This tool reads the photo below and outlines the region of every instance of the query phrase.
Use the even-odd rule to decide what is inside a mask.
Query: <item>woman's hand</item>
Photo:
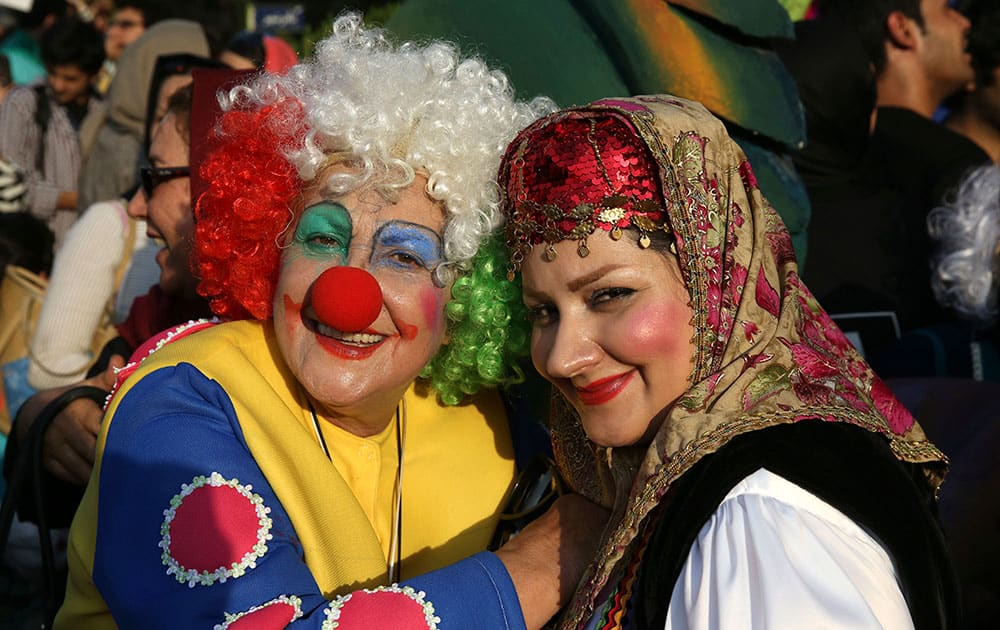
[[[585,570],[596,552],[609,512],[579,495],[572,494],[559,497],[551,508],[496,552],[509,573],[517,591],[526,625],[529,630],[540,628],[568,602]]]

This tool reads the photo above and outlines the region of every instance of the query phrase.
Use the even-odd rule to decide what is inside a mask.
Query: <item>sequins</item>
[[[509,150],[506,177],[507,199],[514,200],[507,224],[506,240],[512,255],[511,271],[518,269],[526,253],[532,246],[543,242],[552,245],[566,239],[578,241],[577,253],[583,258],[590,253],[585,239],[598,229],[609,232],[613,240],[620,240],[626,228],[639,225],[644,248],[651,242],[647,232],[662,230],[670,234],[659,178],[659,170],[648,148],[644,145],[627,119],[608,111],[584,116],[578,113],[546,121],[523,132]],[[549,262],[556,257],[549,246],[542,255]]]

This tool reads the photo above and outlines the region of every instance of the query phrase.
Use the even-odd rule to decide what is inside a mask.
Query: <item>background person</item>
[[[969,0],[958,5],[971,23],[968,46],[975,74],[974,81],[948,101],[949,112],[945,122],[946,127],[969,138],[988,154],[994,164],[1000,164],[1000,4],[993,0]]]
[[[875,68],[877,112],[871,146],[872,159],[868,166],[878,180],[890,184],[903,199],[902,221],[888,237],[899,244],[904,270],[902,293],[906,301],[897,308],[902,332],[947,319],[947,314],[939,307],[931,291],[929,265],[932,248],[926,232],[926,214],[944,201],[968,171],[989,161],[987,155],[969,139],[934,121],[934,114],[945,98],[963,89],[975,77],[966,45],[971,23],[946,0],[824,0],[819,3],[820,19],[834,15],[853,28]]]
[[[100,36],[93,26],[74,17],[66,17],[59,20],[45,31],[41,43],[42,57],[48,74],[45,85],[15,88],[8,96],[0,110],[0,154],[3,160],[22,171],[27,188],[26,202],[31,213],[46,220],[56,236],[56,252],[60,246],[65,233],[78,216],[77,179],[80,170],[81,154],[78,131],[85,117],[98,107],[98,101],[92,87],[92,81],[103,61],[103,47]]]

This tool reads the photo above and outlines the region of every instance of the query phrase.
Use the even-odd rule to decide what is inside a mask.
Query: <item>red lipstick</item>
[[[346,344],[335,339],[316,333],[315,336],[320,347],[330,354],[343,359],[354,360],[361,360],[370,357],[377,349],[381,344],[362,347]]]
[[[628,384],[635,375],[635,369],[628,372],[595,381],[586,386],[576,388],[578,396],[582,403],[586,405],[597,405],[605,403],[616,397]]]

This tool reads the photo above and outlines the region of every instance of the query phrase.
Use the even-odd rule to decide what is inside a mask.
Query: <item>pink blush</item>
[[[690,310],[685,308],[674,308],[670,305],[661,305],[646,307],[632,315],[628,324],[622,327],[623,332],[629,331],[621,337],[629,346],[635,349],[637,357],[647,355],[640,349],[647,349],[650,355],[661,355],[664,351],[671,352],[689,345],[689,324]]]
[[[441,320],[443,315],[443,291],[432,287],[423,287],[420,292],[420,301],[424,319],[427,324],[429,329],[436,330],[440,327]]]

